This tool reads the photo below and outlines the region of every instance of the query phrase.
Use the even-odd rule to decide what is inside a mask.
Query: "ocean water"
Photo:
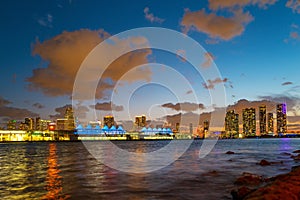
[[[81,142],[68,142],[4,143],[0,143],[0,199],[129,199],[197,199],[231,199],[230,191],[235,188],[234,182],[244,171],[268,177],[289,172],[291,167],[298,164],[286,153],[291,153],[295,150],[300,149],[300,139],[285,139],[265,139],[219,140],[210,153],[203,158],[199,159],[199,150],[203,141],[195,140],[184,154],[171,164],[159,170],[149,173],[126,173],[110,168],[93,157]],[[130,152],[150,152],[160,149],[171,141],[116,141],[115,145]],[[263,159],[277,163],[264,167],[256,164]],[[135,167],[140,160],[131,160],[129,167]],[[227,151],[232,151],[236,154],[226,154]],[[96,143],[101,146],[101,141]],[[109,150],[104,152],[110,154]]]

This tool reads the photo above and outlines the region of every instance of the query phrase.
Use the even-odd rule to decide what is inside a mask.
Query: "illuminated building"
[[[192,136],[193,132],[193,124],[191,122],[189,125],[189,132]]]
[[[66,121],[65,128],[64,130],[68,130],[71,131],[75,129],[75,120],[73,111],[72,107],[68,107],[67,109],[66,107],[65,117]]]
[[[41,121],[40,117],[36,117],[35,126],[35,130],[40,130],[40,119]]]
[[[175,128],[176,132],[179,132],[180,127],[180,123],[177,122],[175,125]]]
[[[29,130],[34,130],[35,128],[34,123],[34,119],[32,118],[25,118],[25,122],[26,128],[24,129]]]
[[[114,117],[112,116],[104,116],[104,121],[103,119],[104,123],[104,126],[108,126],[106,127],[111,128],[114,124]]]
[[[208,131],[209,129],[209,121],[207,120],[206,119],[203,123],[203,128],[204,132]]]
[[[238,137],[239,131],[239,114],[235,113],[234,109],[229,111],[227,111],[225,119],[225,127],[226,137],[233,138],[234,138]]]
[[[16,128],[16,122],[17,124],[16,120],[9,120],[7,124],[7,129],[10,130],[16,130],[17,126]]]
[[[267,130],[266,132],[266,107],[265,105],[261,105],[260,107],[259,105],[259,121],[260,133],[261,135],[266,134]]]
[[[286,105],[285,103],[281,104],[277,104],[277,110],[276,108],[277,114],[277,131],[278,135],[280,133],[286,133],[287,131],[287,126],[286,115],[287,117],[286,112],[287,112]]]
[[[256,119],[255,108],[247,108],[242,110],[243,114],[242,112],[243,116],[243,132],[245,137],[251,136],[255,136],[256,134]]]
[[[145,127],[146,125],[146,116],[144,115],[140,116],[136,116],[135,119],[135,124],[138,128],[141,127]]]
[[[268,113],[268,133],[274,133],[274,122],[273,113]]]

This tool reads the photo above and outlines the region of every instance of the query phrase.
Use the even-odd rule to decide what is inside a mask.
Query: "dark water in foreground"
[[[282,152],[291,152],[300,148],[300,139],[245,139],[243,140],[219,140],[212,152],[203,159],[199,159],[198,154],[202,141],[195,141],[184,155],[170,165],[158,171],[142,174],[129,174],[115,170],[105,166],[95,159],[89,153],[81,142],[43,143],[0,143],[0,199],[231,199],[230,191],[235,187],[233,183],[243,172],[250,172],[268,177],[289,172],[292,166],[297,165],[290,157]],[[118,141],[116,145],[125,147],[131,151],[141,152],[150,151],[163,147],[169,141]],[[283,161],[283,163],[263,167],[257,164],[262,158],[271,161]],[[224,154],[229,150],[236,153],[232,155]]]

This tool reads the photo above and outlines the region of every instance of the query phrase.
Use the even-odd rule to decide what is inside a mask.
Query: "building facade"
[[[245,108],[247,109],[243,109],[243,133],[245,137],[254,136],[256,135],[256,117],[255,108]]]
[[[114,117],[109,115],[110,116],[104,116],[103,123],[104,121],[103,125],[109,127],[107,128],[111,128],[115,123],[114,122]]]
[[[266,107],[265,105],[261,105],[260,107],[259,105],[259,127],[260,135],[265,135],[267,133],[266,126]]]
[[[230,138],[237,138],[239,134],[239,114],[235,113],[234,109],[229,111],[227,111],[225,119],[225,137]]]
[[[273,113],[268,113],[268,133],[274,133],[274,118]]]
[[[277,104],[276,115],[277,113],[277,133],[280,134],[285,134],[287,131],[287,113],[286,115],[287,111],[286,104],[284,103],[280,104]]]

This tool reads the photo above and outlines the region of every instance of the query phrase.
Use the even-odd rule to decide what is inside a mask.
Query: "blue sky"
[[[71,103],[70,97],[71,91],[54,92],[56,86],[51,85],[52,93],[47,92],[48,83],[41,81],[44,77],[34,74],[34,70],[41,68],[62,67],[61,72],[65,74],[65,79],[74,80],[74,69],[69,69],[71,65],[55,64],[55,51],[59,50],[53,42],[55,37],[74,38],[88,37],[97,30],[102,30],[105,34],[112,35],[134,28],[145,27],[162,27],[185,33],[203,46],[206,51],[210,53],[224,80],[227,96],[227,104],[233,104],[241,99],[256,101],[265,99],[273,101],[277,100],[292,99],[289,115],[297,117],[299,100],[300,27],[300,3],[292,0],[286,0],[278,1],[274,0],[258,1],[254,0],[238,1],[221,1],[217,0],[201,1],[190,0],[166,1],[151,0],[123,1],[112,0],[88,1],[71,0],[67,1],[29,1],[1,1],[1,56],[0,65],[1,71],[0,98],[0,115],[3,119],[16,117],[12,113],[24,112],[24,116],[36,113],[45,118],[56,114],[55,109]],[[143,101],[146,106],[140,103],[134,113],[149,113],[149,108],[153,104],[157,105],[153,117],[159,118],[163,111],[159,104],[170,103],[177,104],[176,100],[165,93],[159,97],[161,102],[157,101],[162,89],[149,86],[136,92],[145,97]],[[176,55],[153,50],[140,57],[149,61],[170,65],[185,74],[189,74],[189,64],[180,60]],[[207,89],[203,87],[204,80],[195,76],[193,86],[197,91],[199,99],[207,108],[211,107]],[[121,91],[129,91],[138,82],[143,80],[134,79],[119,87]],[[152,69],[151,80],[155,80],[161,77],[169,77],[162,70]],[[72,59],[77,56],[77,51],[69,52],[65,59]],[[178,110],[168,108],[165,114],[176,114]],[[97,103],[108,102],[109,98],[98,98]],[[125,120],[125,115],[118,111],[116,115]],[[60,90],[67,89],[62,82]],[[106,114],[112,112],[103,110],[100,113]],[[59,81],[56,77],[55,72],[52,78]],[[183,91],[180,95],[184,96],[187,91]],[[117,105],[123,102],[112,102]],[[65,84],[73,85],[71,81]],[[85,44],[75,43],[80,46]]]

